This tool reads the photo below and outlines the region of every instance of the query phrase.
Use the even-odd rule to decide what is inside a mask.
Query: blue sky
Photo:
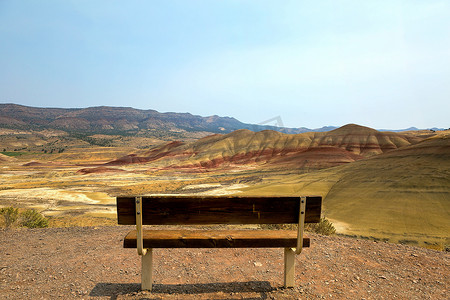
[[[414,126],[421,128],[450,127],[450,1],[383,0],[251,1],[169,1],[50,1],[0,0],[0,102],[46,107],[128,106],[141,109],[155,109],[161,112],[186,112],[206,116],[211,115],[230,116],[249,123],[258,123],[280,115],[285,126],[317,128],[322,126],[355,123],[375,128],[399,129]]]

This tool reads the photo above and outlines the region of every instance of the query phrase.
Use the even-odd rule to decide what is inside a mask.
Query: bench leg
[[[146,254],[141,256],[141,289],[151,291],[152,289],[152,271],[153,267],[152,260],[152,248],[148,249]]]
[[[294,287],[295,283],[295,251],[291,248],[285,248],[284,251],[284,286],[287,287]]]

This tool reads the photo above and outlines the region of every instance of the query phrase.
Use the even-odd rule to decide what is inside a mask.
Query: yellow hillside
[[[362,160],[349,164],[302,175],[280,176],[246,189],[245,194],[319,194],[325,196],[324,205],[326,215],[335,222],[340,232],[368,237],[383,238],[389,237],[393,241],[401,241],[411,243],[444,243],[450,236],[450,140],[448,136],[438,136],[410,146],[368,159]]]

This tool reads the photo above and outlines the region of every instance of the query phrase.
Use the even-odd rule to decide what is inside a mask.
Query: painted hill
[[[405,133],[387,132],[382,132],[366,127],[353,124],[349,124],[326,133],[321,133],[317,135],[317,139],[313,143],[313,145],[322,146],[332,146],[341,148],[366,157],[383,153],[416,143],[422,140],[422,138]]]
[[[424,234],[438,238],[450,237],[450,137],[430,138],[420,143],[403,148],[363,161],[344,167],[338,171],[340,180],[333,185],[327,196],[327,206],[331,214],[335,218],[345,222],[351,223],[354,231],[360,230],[371,231],[371,235],[376,235],[384,230],[397,232],[399,240],[404,232],[409,232],[417,235]],[[442,228],[447,228],[447,232],[443,235]],[[364,191],[364,194],[356,193],[352,191]]]
[[[448,244],[450,239],[450,131],[445,134],[439,134],[416,143],[348,164],[301,175],[281,176],[272,180],[269,184],[265,183],[255,184],[243,190],[244,193],[252,195],[318,194],[324,196],[324,212],[338,228],[339,232],[357,236],[385,239],[392,241],[424,246]]]
[[[289,165],[294,168],[323,168],[335,166],[355,161],[367,157],[390,151],[419,142],[422,138],[407,134],[388,132],[380,132],[373,129],[357,125],[350,124],[329,132],[313,132],[298,134],[286,134],[270,130],[255,132],[243,129],[225,135],[219,134],[206,137],[190,143],[174,142],[168,143],[137,154],[131,154],[109,163],[109,165],[120,165],[134,163],[158,162],[160,165],[174,167],[197,167],[212,168],[228,164],[269,164],[274,166]]]
[[[0,163],[3,162],[13,161],[16,159],[14,158],[0,153]]]

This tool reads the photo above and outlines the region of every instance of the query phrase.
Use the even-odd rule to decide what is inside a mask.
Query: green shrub
[[[14,225],[16,222],[18,218],[19,212],[17,208],[10,207],[0,208],[0,216],[1,214],[4,218],[4,225],[7,229],[8,228]]]
[[[24,211],[20,212],[18,208],[10,207],[0,208],[0,215],[2,215],[4,219],[4,223],[3,226],[7,228],[15,226],[25,227],[32,228],[41,228],[48,227],[48,220],[40,213],[33,209],[28,209]]]
[[[319,223],[309,223],[305,224],[305,230],[311,232],[317,233],[323,235],[332,235],[336,233],[336,230],[332,223],[327,219],[325,218],[321,218]]]
[[[48,227],[48,220],[41,214],[35,210],[33,209],[28,209],[20,214],[20,226],[24,227],[33,228],[43,228]]]

